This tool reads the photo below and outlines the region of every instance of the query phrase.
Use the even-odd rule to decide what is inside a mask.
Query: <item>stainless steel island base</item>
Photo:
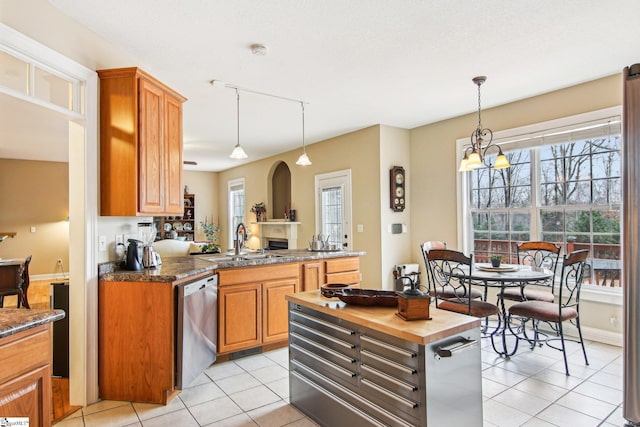
[[[360,307],[353,314],[342,303],[325,304],[317,309],[311,304],[296,304],[289,295],[289,332],[290,402],[313,420],[323,426],[446,426],[451,425],[482,426],[482,399],[480,337],[479,325],[468,323],[450,328],[456,332],[432,331],[434,324],[424,323],[427,327],[422,336],[418,333],[413,340],[393,333],[393,322],[385,322],[385,328],[379,328],[370,320],[376,316],[388,319],[388,308],[370,308],[370,316],[363,315],[368,311]],[[399,320],[397,327],[409,324],[416,330],[416,323]],[[450,313],[436,311],[435,316]],[[362,322],[357,321],[360,315],[364,317]]]

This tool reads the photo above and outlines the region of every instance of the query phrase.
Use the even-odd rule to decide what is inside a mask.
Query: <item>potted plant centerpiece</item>
[[[202,245],[202,252],[216,253],[219,252],[219,245],[217,244],[218,238],[218,234],[220,230],[219,226],[213,222],[208,222],[208,218],[205,216],[205,220],[200,222],[200,225],[206,238],[207,242],[206,244]]]
[[[492,267],[496,268],[500,267],[502,260],[504,257],[501,255],[492,255],[490,258],[490,260]]]

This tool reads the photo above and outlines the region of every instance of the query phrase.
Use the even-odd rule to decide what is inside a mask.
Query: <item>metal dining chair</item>
[[[552,302],[554,301],[554,290],[555,276],[561,247],[553,243],[541,241],[528,241],[520,244],[516,246],[516,252],[519,265],[528,265],[535,268],[545,268],[553,272],[553,276],[544,282],[505,289],[502,296],[505,300],[516,301],[518,302],[530,300]]]
[[[436,292],[440,292],[442,297],[452,297],[454,296],[449,288],[440,289],[432,288],[433,279],[430,277],[431,273],[427,257],[427,253],[432,250],[437,249],[446,249],[446,243],[441,241],[426,241],[420,245],[421,250],[423,257],[426,269],[427,275],[427,280],[428,292],[430,296],[434,297]],[[483,298],[483,293],[476,289],[472,288],[470,292],[473,299]]]
[[[535,326],[535,321],[545,321],[552,325],[558,337],[547,338],[543,341],[551,347],[563,352],[566,376],[570,375],[569,371],[566,353],[565,341],[577,342],[581,345],[586,365],[589,365],[581,331],[579,313],[580,291],[589,250],[578,250],[564,256],[556,302],[536,301],[525,301],[514,304],[509,309],[508,323],[512,315],[527,320],[532,320]],[[563,325],[568,320],[576,326],[579,340],[571,339],[565,337]],[[537,327],[533,327],[533,340],[526,335],[526,329],[522,329],[525,338],[532,344],[531,349],[535,348],[535,344],[540,341],[540,333]],[[549,344],[557,340],[561,342],[560,346]]]
[[[472,256],[467,256],[460,252],[446,249],[432,249],[425,253],[427,261],[428,277],[430,281],[430,287],[433,291],[437,308],[469,315],[479,318],[483,318],[500,313],[497,305],[483,301],[479,298],[474,298],[471,291],[472,285],[470,278],[470,273],[473,267]]]

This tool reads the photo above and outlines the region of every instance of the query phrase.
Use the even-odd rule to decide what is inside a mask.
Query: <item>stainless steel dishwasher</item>
[[[182,285],[177,287],[177,314],[176,337],[176,389],[182,389],[187,386],[199,375],[216,360],[217,320],[218,274]]]

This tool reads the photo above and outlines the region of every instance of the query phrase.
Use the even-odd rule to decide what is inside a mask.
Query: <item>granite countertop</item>
[[[136,281],[171,282],[210,271],[223,269],[270,265],[303,261],[365,255],[367,252],[357,251],[311,251],[307,249],[299,249],[295,250],[277,250],[265,251],[265,253],[255,252],[242,253],[243,260],[233,260],[234,254],[207,254],[176,257],[166,257],[162,259],[163,264],[155,268],[146,268],[140,271],[129,271],[122,268],[121,263],[113,262],[102,263],[98,266],[99,279],[105,281]]]
[[[0,308],[0,339],[33,327],[59,320],[65,317],[64,310],[34,309]]]
[[[396,315],[398,307],[362,306],[345,304],[337,298],[326,298],[320,294],[319,290],[315,290],[286,295],[287,301],[304,306],[323,313],[415,343],[425,345],[456,334],[462,334],[466,331],[480,327],[481,323],[480,319],[444,310],[440,310],[431,305],[430,312],[431,320],[416,320],[406,321]]]

